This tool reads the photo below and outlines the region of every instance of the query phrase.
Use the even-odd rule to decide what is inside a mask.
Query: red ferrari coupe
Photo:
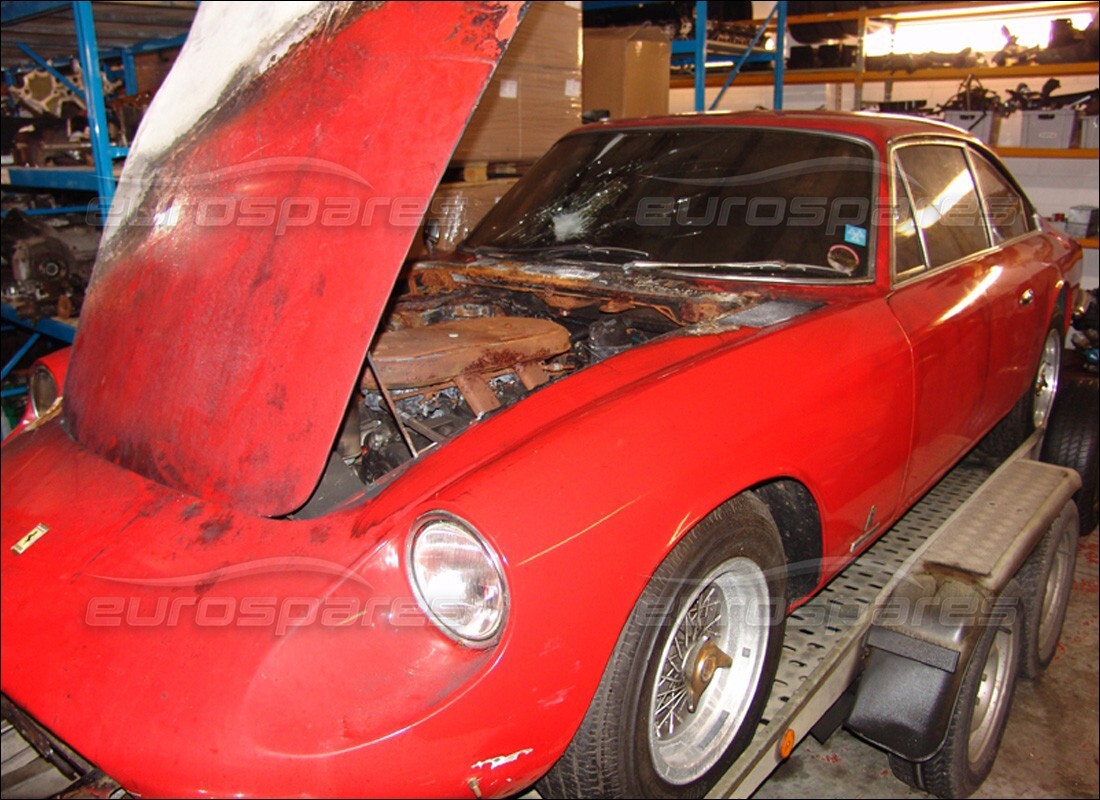
[[[859,114],[760,112],[671,117],[589,125],[563,138],[516,184],[454,255],[403,268],[403,259],[430,196],[519,16],[518,4],[323,4],[306,19],[274,20],[260,59],[222,65],[204,5],[183,55],[145,120],[113,208],[59,400],[3,446],[2,685],[6,706],[37,722],[132,792],[145,796],[503,796],[537,784],[545,796],[701,796],[751,739],[776,668],[786,613],[825,585],[976,444],[1005,453],[1046,420],[1058,384],[1059,356],[1081,264],[1079,247],[1045,225],[997,157],[978,140],[937,122]],[[227,77],[203,101],[186,79],[196,60]]]

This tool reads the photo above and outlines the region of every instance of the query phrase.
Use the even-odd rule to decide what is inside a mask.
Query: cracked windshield
[[[868,276],[873,184],[876,166],[870,147],[861,141],[822,134],[762,129],[646,129],[634,131],[585,132],[563,139],[521,182],[523,190],[495,207],[467,241],[464,249],[482,256],[590,260],[641,268],[706,270],[716,275],[756,273],[845,279]]]

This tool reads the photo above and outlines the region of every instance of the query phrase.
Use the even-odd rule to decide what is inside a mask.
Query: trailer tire
[[[992,769],[1008,717],[1020,663],[1022,619],[1020,613],[1007,613],[1002,621],[991,620],[986,626],[973,655],[968,662],[951,717],[943,745],[937,754],[919,766],[924,790],[941,798],[968,797],[981,785]],[[1019,611],[1015,604],[1004,611]]]
[[[891,753],[889,756],[889,764],[892,772],[897,779],[908,785],[923,791],[924,787],[921,777],[918,763],[910,761],[906,759]]]
[[[907,784],[942,798],[965,798],[977,790],[992,769],[1008,717],[1021,659],[1023,621],[1017,603],[1007,607],[998,604],[994,612],[995,618],[987,624],[967,665],[954,705],[943,744],[935,755],[923,762],[913,762],[891,754],[889,760],[893,775]]]
[[[1078,514],[1075,504],[1069,501],[1018,573],[1024,616],[1021,645],[1021,673],[1029,679],[1037,678],[1053,659],[1064,621],[1070,597],[1077,551]]]
[[[1100,466],[1098,462],[1098,443],[1100,439],[1100,382],[1095,376],[1073,375],[1065,378],[1052,412],[1042,449],[1042,460],[1077,470],[1083,483],[1074,497],[1079,516],[1079,533],[1084,536],[1096,529],[1098,522],[1098,497],[1100,493]]]

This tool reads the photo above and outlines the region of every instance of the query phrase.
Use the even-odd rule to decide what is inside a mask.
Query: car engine
[[[649,277],[631,279],[628,292],[613,281],[601,281],[598,271],[549,269],[541,265],[464,264],[460,271],[450,262],[427,262],[414,268],[409,277],[409,288],[396,296],[384,327],[373,343],[325,474],[312,500],[294,516],[308,518],[380,481],[423,452],[440,445],[478,419],[512,405],[543,386],[658,337],[755,304],[760,298],[750,291],[710,293]]]

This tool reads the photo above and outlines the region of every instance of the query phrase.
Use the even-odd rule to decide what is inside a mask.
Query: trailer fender
[[[1005,616],[1017,613],[1018,588],[1012,580],[998,597],[979,584],[935,570],[905,578],[880,609],[866,639],[865,662],[847,727],[860,737],[908,761],[922,761],[934,755],[943,744],[965,670],[987,624],[1001,625],[1010,620]]]

